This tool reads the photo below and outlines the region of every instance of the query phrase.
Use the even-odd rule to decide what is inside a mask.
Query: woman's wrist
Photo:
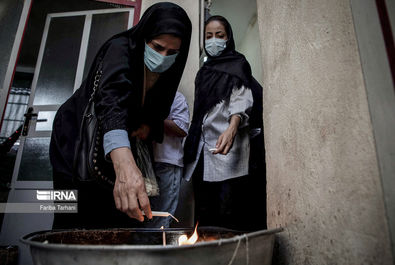
[[[227,127],[233,131],[237,131],[238,128],[241,121],[241,119],[239,115],[235,114],[233,115],[232,115],[230,120],[229,127]]]
[[[131,151],[128,147],[120,147],[114,149],[110,152],[110,156],[113,163],[120,163],[128,161],[130,161]]]
[[[111,151],[110,156],[113,163],[114,167],[115,170],[119,170],[123,165],[126,165],[137,168],[133,155],[131,151],[128,147],[121,147],[115,149]]]

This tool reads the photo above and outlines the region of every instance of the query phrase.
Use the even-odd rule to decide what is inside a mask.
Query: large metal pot
[[[162,242],[163,230],[157,229],[123,229],[101,230],[61,230],[43,231],[32,233],[23,237],[21,241],[30,246],[34,264],[39,265],[75,264],[94,265],[124,264],[133,265],[173,265],[185,264],[189,265],[200,264],[208,265],[213,264],[267,265],[271,264],[275,233],[282,229],[265,230],[249,233],[244,233],[218,228],[198,228],[199,240],[195,245],[178,246],[178,237],[183,234],[191,235],[193,231],[189,229],[165,229],[166,247]]]

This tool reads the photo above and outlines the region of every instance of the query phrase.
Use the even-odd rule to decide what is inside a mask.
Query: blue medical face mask
[[[144,62],[145,64],[151,72],[161,73],[169,69],[173,64],[178,54],[178,53],[171,55],[165,56],[159,53],[146,44],[145,45],[144,58]]]
[[[226,48],[226,44],[227,40],[226,40],[213,37],[212,38],[205,40],[205,48],[207,52],[210,56],[215,56],[213,57],[220,55],[225,48]]]

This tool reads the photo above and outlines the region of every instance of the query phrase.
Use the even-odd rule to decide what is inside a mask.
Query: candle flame
[[[178,243],[180,246],[183,245],[190,245],[195,244],[198,239],[198,237],[197,228],[198,224],[196,224],[194,232],[191,237],[188,238],[186,235],[181,235],[178,239]]]

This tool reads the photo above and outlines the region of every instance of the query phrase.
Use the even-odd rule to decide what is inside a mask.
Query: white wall
[[[388,57],[375,1],[367,0],[351,0],[351,5],[363,72],[373,130],[379,168],[383,189],[388,222],[392,240],[392,248],[393,256],[395,253],[395,151],[395,101],[394,80],[392,79]],[[392,32],[395,28],[395,1],[387,1],[388,14],[393,23],[392,26]]]
[[[213,0],[210,9],[210,15],[222,15],[228,20],[232,27],[236,46],[236,50],[245,55],[246,58],[251,66],[253,75],[262,85],[262,66],[260,50],[260,42],[257,18],[256,0],[245,0],[241,1],[237,0]]]
[[[282,226],[286,230],[278,235],[279,249],[275,264],[345,264],[349,265],[372,264],[393,264],[393,260],[383,190],[365,81],[352,12],[349,0],[257,0],[263,68],[265,139],[267,171],[268,221],[269,228]]]
[[[263,82],[262,75],[262,65],[261,58],[259,32],[257,20],[257,15],[255,12],[250,19],[244,38],[240,42],[240,46],[238,51],[244,54],[251,66],[253,75],[258,82],[263,86],[262,80]]]

